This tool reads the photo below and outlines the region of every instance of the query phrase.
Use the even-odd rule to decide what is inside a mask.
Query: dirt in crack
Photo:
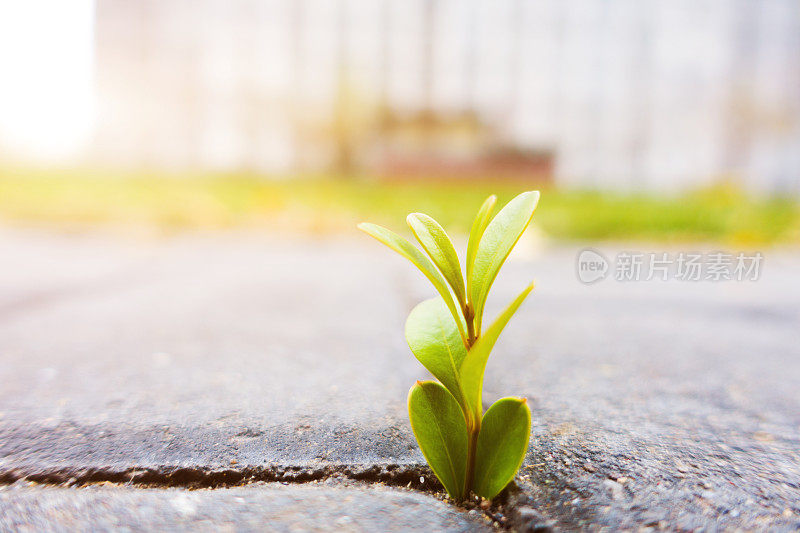
[[[174,467],[113,469],[109,468],[66,468],[32,471],[17,469],[0,472],[0,484],[10,484],[20,481],[29,481],[42,484],[75,487],[103,482],[148,488],[185,488],[190,489],[235,487],[257,482],[304,483],[333,479],[339,479],[406,487],[430,494],[439,494],[444,489],[427,467],[419,465],[334,465],[317,468],[297,466],[275,467],[247,467],[232,469],[217,469],[206,467]]]

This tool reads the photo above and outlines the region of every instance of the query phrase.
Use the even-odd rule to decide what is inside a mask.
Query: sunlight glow
[[[92,130],[93,99],[92,82],[93,58],[93,20],[94,4],[92,0],[0,0],[0,150],[40,161],[63,159],[77,154],[85,147]]]

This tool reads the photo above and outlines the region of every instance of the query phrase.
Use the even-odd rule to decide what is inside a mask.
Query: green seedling
[[[414,434],[426,460],[451,497],[458,500],[466,498],[471,492],[488,499],[493,498],[511,482],[522,464],[529,443],[531,416],[526,399],[504,398],[497,401],[484,414],[482,402],[483,375],[489,355],[501,332],[533,288],[532,283],[483,331],[483,313],[489,291],[502,265],[529,224],[539,199],[538,190],[519,194],[492,218],[496,197],[491,195],[482,205],[470,231],[466,255],[466,277],[452,242],[443,228],[432,217],[419,213],[409,214],[407,221],[422,250],[388,229],[369,223],[359,224],[359,228],[408,259],[432,282],[440,296],[421,302],[411,312],[405,325],[405,336],[413,354],[438,381],[419,381],[411,388],[408,398],[409,417]]]

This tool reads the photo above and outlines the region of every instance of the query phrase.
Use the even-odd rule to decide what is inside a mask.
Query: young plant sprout
[[[483,374],[490,353],[501,332],[533,288],[532,283],[483,331],[483,315],[488,293],[502,265],[530,222],[539,199],[539,191],[521,193],[491,218],[497,197],[491,196],[483,203],[471,228],[466,254],[466,278],[462,273],[461,264],[452,242],[442,227],[432,217],[419,213],[411,213],[406,220],[424,253],[404,238],[383,227],[368,223],[359,224],[359,228],[408,259],[432,282],[440,296],[421,302],[411,312],[405,325],[405,336],[413,354],[438,381],[418,381],[409,391],[408,404],[411,426],[422,452],[428,463],[451,497],[458,500],[466,498],[471,492],[488,499],[493,498],[507,486],[521,466],[529,443],[531,415],[525,398],[504,398],[497,401],[484,414],[482,403]]]

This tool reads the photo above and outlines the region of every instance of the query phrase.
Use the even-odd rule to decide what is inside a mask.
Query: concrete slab
[[[335,486],[328,484],[284,485],[272,483],[216,490],[144,489],[96,486],[75,489],[34,486],[30,487],[14,486],[0,487],[0,530],[45,532],[70,531],[269,531],[282,532],[315,531],[373,532],[430,531],[464,532],[469,531],[488,531],[492,529],[480,515],[459,510],[431,496],[412,491],[378,486]]]
[[[427,376],[406,348],[401,330],[409,308],[432,293],[425,280],[403,261],[369,240],[284,241],[252,235],[195,236],[143,243],[102,238],[13,234],[0,241],[0,253],[14,260],[0,265],[0,477],[8,482],[28,475],[44,481],[149,479],[169,485],[240,483],[248,479],[321,479],[334,474],[360,479],[404,482],[419,476],[423,462],[407,423],[404,398],[413,381]],[[762,278],[756,282],[619,282],[609,279],[589,287],[574,277],[577,246],[538,251],[524,246],[499,277],[487,311],[490,317],[533,277],[538,287],[500,340],[486,371],[485,401],[508,395],[528,396],[534,411],[533,443],[519,482],[523,490],[506,500],[508,523],[522,525],[552,519],[562,526],[779,528],[800,526],[800,395],[800,283],[796,280],[800,254],[767,251]]]

